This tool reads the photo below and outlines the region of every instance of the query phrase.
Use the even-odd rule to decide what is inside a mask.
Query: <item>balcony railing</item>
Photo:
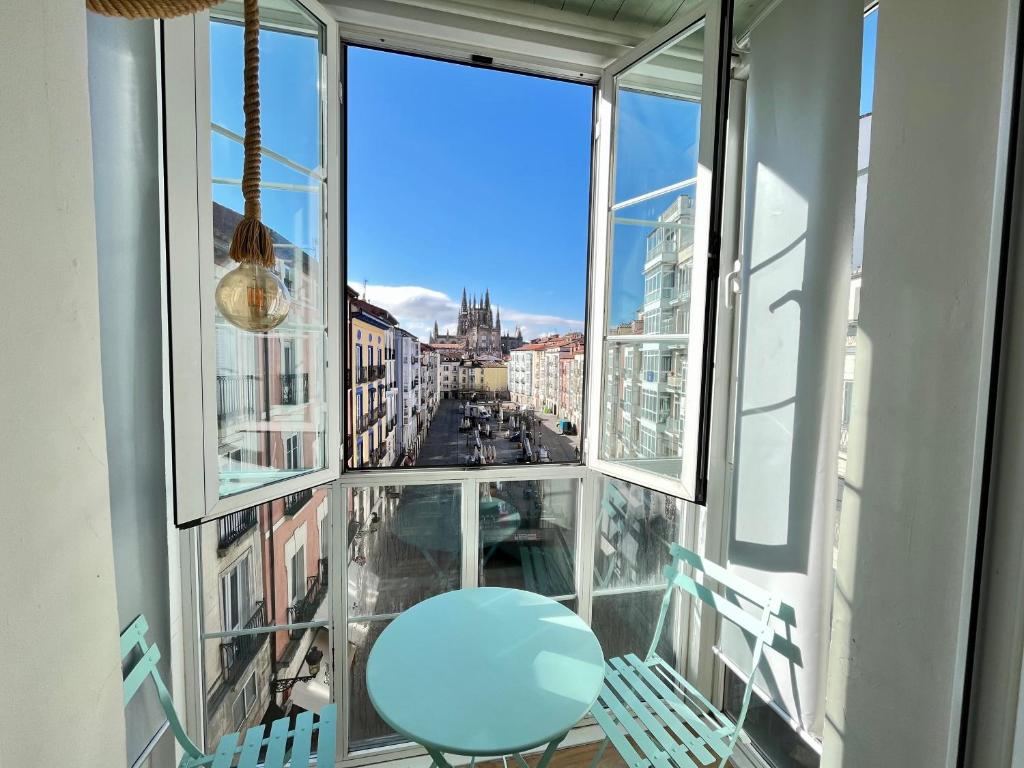
[[[356,369],[356,380],[357,384],[361,384],[367,382],[369,379],[369,366],[358,366]]]
[[[309,402],[309,377],[308,373],[280,374],[281,396],[281,403],[285,405],[291,405],[304,404]]]
[[[312,497],[313,492],[312,489],[305,489],[295,493],[289,494],[284,497],[284,514],[290,516],[296,514]]]
[[[218,551],[224,551],[233,543],[242,537],[246,532],[257,524],[258,518],[257,507],[250,507],[227,515],[217,520],[218,535]]]
[[[386,365],[374,365],[372,366],[368,366],[368,378],[372,380],[384,378],[386,374]]]
[[[327,574],[327,559],[319,559],[318,564],[318,573],[306,579],[306,593],[288,608],[288,623],[305,623],[313,620],[317,610],[325,597],[328,585]],[[294,631],[300,635],[305,632],[305,628]]]
[[[217,375],[216,386],[218,427],[245,418],[254,417],[257,412],[257,392],[259,377],[252,375]]]
[[[221,672],[224,687],[229,687],[241,676],[249,664],[253,660],[268,637],[267,633],[240,635],[221,642],[220,649]],[[261,628],[267,626],[265,607],[264,601],[258,601],[253,613],[242,629],[247,630]]]

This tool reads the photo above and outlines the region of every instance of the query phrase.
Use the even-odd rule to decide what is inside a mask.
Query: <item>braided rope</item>
[[[261,178],[261,135],[259,79],[259,15],[258,0],[244,0],[244,85],[243,108],[245,117],[244,146],[244,164],[242,180],[242,190],[245,201],[245,217],[261,218],[260,184]]]
[[[166,19],[199,12],[207,9],[217,4],[220,0],[86,0],[86,6],[88,10],[107,16],[130,18]]]
[[[244,159],[242,182],[242,191],[245,202],[243,217],[236,228],[229,247],[229,257],[238,262],[256,263],[268,268],[273,267],[276,261],[270,231],[261,221],[262,210],[260,196],[261,168],[261,139],[259,73],[259,11],[258,0],[244,0],[244,79],[243,109],[245,118]]]

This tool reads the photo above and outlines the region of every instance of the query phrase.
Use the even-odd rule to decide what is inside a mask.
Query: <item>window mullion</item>
[[[462,588],[473,588],[479,586],[479,483],[474,479],[466,479],[461,483],[462,535]]]

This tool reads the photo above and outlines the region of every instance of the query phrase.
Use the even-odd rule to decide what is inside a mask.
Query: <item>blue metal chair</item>
[[[746,716],[753,687],[754,673],[766,647],[774,642],[773,616],[778,618],[782,605],[779,598],[674,543],[671,547],[673,562],[663,570],[668,581],[653,638],[645,658],[630,654],[607,661],[605,684],[592,713],[606,736],[591,766],[597,766],[610,740],[630,768],[696,768],[718,761],[719,768],[724,766],[733,752]],[[670,664],[657,655],[656,650],[663,631],[673,592],[677,587],[713,608],[722,618],[736,625],[753,640],[752,657],[739,716],[733,721],[721,712]],[[686,573],[687,566],[717,582],[726,590],[728,597],[719,594]]]
[[[229,768],[235,764],[238,768],[256,768],[258,762],[265,768],[282,768],[288,760],[293,768],[311,765],[313,760],[321,768],[334,768],[337,704],[324,706],[316,723],[312,712],[303,712],[297,717],[294,730],[289,728],[289,718],[283,718],[273,722],[268,736],[264,739],[264,726],[260,725],[247,729],[243,742],[239,744],[240,733],[227,734],[221,738],[214,754],[206,755],[187,735],[177,715],[169,692],[157,668],[160,655],[158,647],[147,643],[145,636],[149,624],[141,614],[121,635],[120,644],[122,663],[137,649],[138,655],[123,678],[124,703],[126,707],[148,678],[152,678],[172,732],[185,753],[178,768]],[[316,753],[310,753],[313,733],[318,732],[318,747]]]

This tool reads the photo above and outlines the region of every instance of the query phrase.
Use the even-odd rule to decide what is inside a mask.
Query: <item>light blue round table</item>
[[[593,706],[603,685],[605,664],[601,646],[592,631],[575,613],[549,598],[525,591],[499,588],[462,589],[433,597],[404,612],[379,636],[368,658],[366,677],[369,696],[380,717],[398,733],[425,747],[438,767],[451,768],[442,753],[477,757],[515,755],[523,766],[521,751],[548,744],[537,768],[544,768],[565,735]]]

